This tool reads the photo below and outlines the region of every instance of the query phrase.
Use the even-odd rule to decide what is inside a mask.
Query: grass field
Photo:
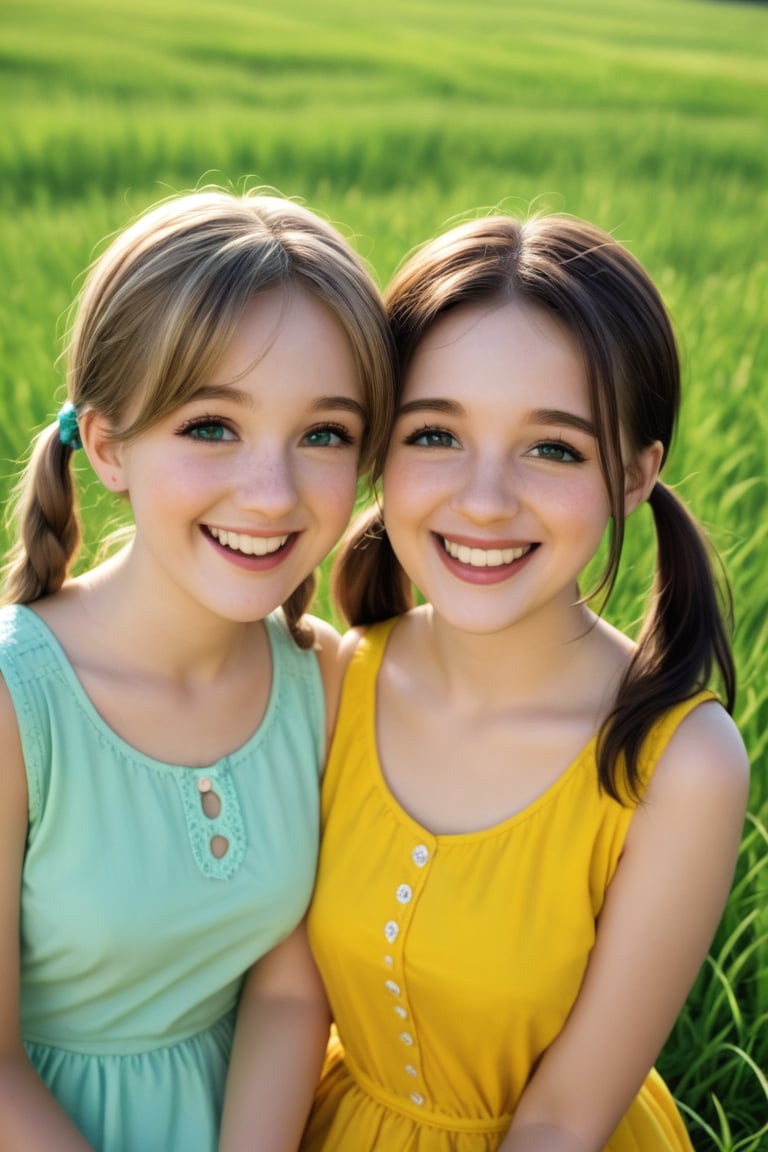
[[[736,647],[741,689],[737,715],[754,765],[753,790],[736,883],[714,947],[659,1062],[685,1112],[697,1152],[768,1150],[768,693],[766,687],[768,542],[766,444],[768,437],[768,248],[768,5],[677,0],[515,2],[511,0],[385,0],[374,8],[344,0],[273,2],[177,0],[4,0],[0,44],[0,266],[4,272],[0,309],[0,497],[3,501],[33,432],[52,419],[63,393],[62,340],[67,311],[83,270],[109,234],[166,193],[215,181],[237,187],[265,184],[302,200],[343,227],[384,283],[407,250],[458,216],[477,209],[560,210],[588,217],[618,235],[655,275],[675,319],[684,355],[686,393],[682,426],[666,473],[713,535],[726,560],[737,609]],[[639,517],[609,616],[629,629],[638,616],[648,575],[649,526]],[[91,544],[120,511],[98,494],[82,468],[83,499]]]

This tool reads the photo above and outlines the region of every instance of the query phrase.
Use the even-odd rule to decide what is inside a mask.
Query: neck
[[[470,702],[470,706],[480,711],[509,707],[535,708],[565,694],[569,696],[588,690],[594,678],[591,669],[596,646],[601,644],[606,626],[584,605],[573,604],[556,614],[550,614],[546,620],[529,618],[501,631],[487,634],[473,634],[456,628],[442,618],[430,607],[424,609],[424,623],[433,660],[448,700]]]
[[[109,638],[108,644],[123,654],[123,659],[139,668],[146,665],[158,679],[201,685],[216,680],[241,652],[245,636],[261,625],[223,619],[190,600],[179,596],[177,589],[169,589],[165,595],[161,580],[153,580],[149,594],[145,583],[136,572],[136,561],[130,545],[114,557],[74,582],[80,602],[80,609],[87,618],[90,630]]]

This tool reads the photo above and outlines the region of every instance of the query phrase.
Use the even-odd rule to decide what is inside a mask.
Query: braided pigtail
[[[414,602],[409,579],[394,553],[386,531],[380,507],[374,504],[354,520],[343,540],[332,570],[332,589],[335,603],[339,612],[351,626],[369,625],[409,611]]]
[[[642,743],[655,721],[665,710],[707,686],[716,670],[720,676],[724,705],[732,713],[735,698],[736,676],[731,648],[732,614],[730,590],[724,577],[718,580],[715,567],[719,562],[700,526],[671,488],[657,481],[649,500],[655,523],[658,546],[657,568],[651,602],[634,656],[621,686],[614,709],[605,726],[599,743],[598,766],[600,782],[607,792],[618,799],[617,767],[620,752],[625,758],[625,780],[631,796],[637,798],[640,784],[638,761]]]
[[[59,424],[44,429],[37,437],[28,463],[16,487],[8,519],[16,539],[4,568],[3,603],[27,604],[58,591],[68,576],[78,553],[81,539],[81,526],[76,500],[75,485],[70,465],[73,450],[80,445],[76,435],[63,442]]]

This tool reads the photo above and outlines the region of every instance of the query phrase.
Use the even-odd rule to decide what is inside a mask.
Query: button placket
[[[404,1075],[408,1079],[403,1085],[403,1097],[418,1107],[423,1107],[427,1100],[421,1087],[419,1047],[409,1008],[402,961],[405,937],[421,890],[426,882],[428,868],[433,852],[425,843],[417,842],[411,846],[403,863],[403,879],[394,886],[392,917],[384,923],[383,933],[390,950],[384,954],[385,977],[383,981],[386,992],[395,999],[393,1014],[394,1035],[404,1058],[402,1065]]]

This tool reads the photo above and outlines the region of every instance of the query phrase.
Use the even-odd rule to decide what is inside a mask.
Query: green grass
[[[166,192],[213,182],[269,185],[304,201],[343,227],[383,284],[410,247],[471,209],[562,210],[591,218],[628,245],[657,279],[677,324],[685,367],[684,420],[666,473],[711,531],[726,560],[737,608],[736,650],[741,686],[737,717],[755,766],[750,807],[734,890],[716,940],[659,1063],[680,1099],[698,1152],[757,1152],[768,1147],[768,997],[768,699],[764,671],[768,649],[765,572],[768,567],[765,446],[768,436],[766,221],[768,217],[768,6],[681,0],[548,0],[395,0],[370,7],[347,0],[276,2],[149,0],[4,0],[0,45],[0,264],[4,276],[0,304],[0,498],[3,502],[32,432],[52,418],[63,393],[63,367],[58,360],[66,314],[83,270],[109,234]],[[635,517],[610,618],[631,629],[639,617],[650,571],[651,527],[642,513]],[[80,465],[88,538],[83,563],[118,509],[100,494]]]

